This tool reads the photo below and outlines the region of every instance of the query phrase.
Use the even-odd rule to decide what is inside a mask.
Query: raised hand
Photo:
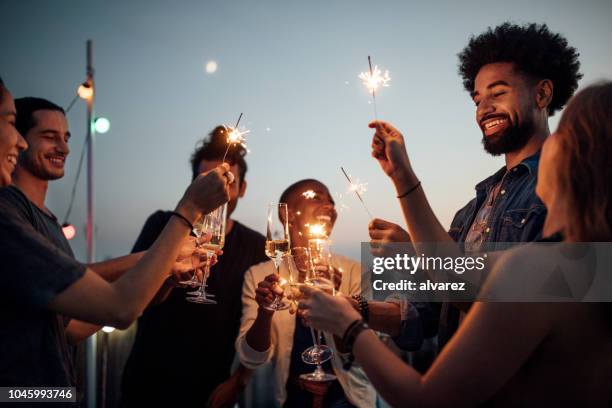
[[[372,156],[377,159],[384,172],[394,181],[406,178],[412,171],[403,136],[397,129],[387,122],[379,121],[373,121],[368,126],[376,130],[372,142]]]
[[[302,315],[307,323],[314,328],[320,330],[331,333],[337,336],[342,336],[349,325],[354,321],[361,318],[361,315],[356,311],[348,300],[342,296],[333,296],[323,291],[307,285],[302,285],[300,289],[304,295],[304,299],[300,301],[299,307],[305,311]]]
[[[234,181],[234,176],[229,170],[229,166],[226,162],[210,171],[199,175],[187,189],[181,201],[178,206],[177,210],[194,222],[202,215],[209,213],[229,200],[229,184]]]

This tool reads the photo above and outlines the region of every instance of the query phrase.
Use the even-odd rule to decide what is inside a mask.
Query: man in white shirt
[[[333,358],[322,367],[336,376],[337,380],[321,384],[298,379],[300,375],[314,371],[315,367],[305,364],[301,359],[302,352],[313,344],[309,328],[303,325],[302,321],[288,310],[274,312],[263,308],[272,302],[274,293],[282,292],[275,283],[278,279],[273,262],[269,261],[252,267],[246,272],[242,294],[243,310],[239,335],[235,343],[241,363],[248,368],[255,369],[272,359],[275,376],[275,397],[280,406],[291,407],[311,407],[315,405],[329,407],[375,407],[376,396],[374,389],[360,367],[354,365],[347,371],[342,369],[344,354],[338,350],[334,338],[325,334],[325,342],[333,351]],[[288,204],[288,219],[291,247],[308,247],[309,227],[314,222],[324,224],[326,232],[330,234],[337,217],[334,202],[326,186],[317,180],[307,179],[295,183],[286,189],[279,200]],[[350,296],[361,294],[361,269],[359,263],[342,256],[333,254],[331,263],[336,269],[335,277],[341,272],[341,279],[336,279],[336,287],[342,294]],[[290,275],[286,259],[280,266],[280,277],[286,279]]]

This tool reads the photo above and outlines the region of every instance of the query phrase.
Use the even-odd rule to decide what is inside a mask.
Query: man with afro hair
[[[551,32],[545,24],[518,25],[506,22],[470,39],[468,44],[459,54],[459,74],[476,107],[476,122],[481,130],[484,149],[493,156],[504,155],[506,166],[476,185],[476,197],[456,213],[448,233],[442,226],[433,212],[405,153],[404,140],[400,132],[388,123],[374,122],[369,125],[377,130],[373,140],[373,156],[378,159],[383,169],[395,184],[410,235],[398,226],[383,220],[374,220],[370,225],[370,237],[375,241],[410,240],[417,242],[460,242],[467,252],[496,249],[495,243],[506,242],[520,243],[540,239],[547,210],[534,192],[541,147],[550,134],[548,118],[561,109],[576,90],[580,79],[578,54],[562,35]],[[457,329],[460,319],[461,310],[467,310],[470,304],[458,305],[443,304],[438,336],[440,350]],[[398,157],[403,157],[403,164],[394,164]]]

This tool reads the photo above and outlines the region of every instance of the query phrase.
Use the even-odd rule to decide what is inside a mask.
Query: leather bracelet
[[[360,314],[361,314],[363,319],[365,322],[369,322],[369,307],[367,299],[360,295],[355,295],[351,297],[358,302],[359,310]]]
[[[176,211],[172,211],[171,214],[172,215],[177,217],[184,221],[190,228],[190,232],[194,230],[194,227],[192,223],[184,216],[178,212]]]
[[[417,184],[410,188],[409,190],[402,194],[397,196],[398,199],[404,198],[405,197],[414,191],[420,186],[421,186],[421,181],[418,181]]]
[[[360,319],[353,322],[347,329],[342,339],[342,342],[345,348],[352,351],[353,346],[356,339],[359,334],[363,331],[369,329],[369,326],[365,323],[363,319]]]
[[[369,329],[369,326],[362,319],[358,319],[351,323],[345,332],[343,337],[342,342],[346,348],[350,351],[349,355],[347,359],[343,364],[343,370],[348,371],[351,367],[355,359],[355,357],[352,349],[355,341],[358,335],[364,331]]]

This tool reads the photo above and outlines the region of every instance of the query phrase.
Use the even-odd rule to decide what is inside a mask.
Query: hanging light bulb
[[[110,127],[110,122],[107,118],[103,117],[97,117],[94,122],[94,126],[96,133],[103,134],[107,133],[109,131]]]
[[[76,230],[74,226],[72,224],[68,223],[64,223],[62,226],[62,231],[67,240],[70,240],[74,238],[76,234]]]
[[[77,91],[78,96],[83,99],[86,100],[90,100],[93,96],[93,88],[90,82],[88,81],[84,81],[79,87]]]

